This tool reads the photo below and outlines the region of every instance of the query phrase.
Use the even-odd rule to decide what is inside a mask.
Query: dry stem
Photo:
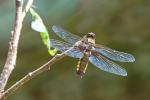
[[[8,52],[6,60],[4,67],[0,76],[0,99],[2,99],[2,97],[1,97],[4,91],[5,87],[7,84],[7,82],[11,74],[14,69],[16,62],[17,54],[17,50],[20,36],[22,27],[22,23],[25,16],[25,14],[29,9],[31,6],[33,2],[33,0],[29,0],[27,4],[26,8],[24,12],[22,12],[23,6],[23,0],[16,0],[16,13],[15,20],[14,29],[11,33],[11,37],[10,39]]]

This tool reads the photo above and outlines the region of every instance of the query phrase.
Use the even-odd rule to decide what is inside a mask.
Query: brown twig
[[[16,64],[17,50],[19,39],[22,26],[22,13],[23,1],[21,0],[16,0],[16,15],[15,20],[14,31],[12,31],[12,35],[9,43],[9,48],[7,58],[2,72],[0,78],[0,92],[3,92],[6,85],[9,77],[14,68],[15,64]]]
[[[25,16],[25,12],[27,12],[31,6],[33,1],[34,0],[29,0],[29,1],[24,12],[22,12],[23,6],[23,0],[16,0],[16,13],[15,20],[14,29],[11,33],[12,35],[10,39],[8,52],[6,61],[0,77],[0,98],[1,100],[1,95],[2,95],[8,80],[15,66],[16,62],[17,54],[17,50],[20,36],[22,27],[22,23]]]
[[[7,97],[16,90],[20,87],[24,85],[26,83],[33,78],[35,78],[35,77],[43,72],[48,71],[46,70],[50,70],[50,66],[67,55],[64,55],[74,47],[71,47],[71,48],[60,54],[56,54],[53,58],[46,63],[42,65],[42,66],[35,70],[31,72],[26,75],[21,79],[9,88],[5,91],[3,93],[1,97],[5,98],[4,97],[6,98]]]
[[[20,80],[13,85],[3,93],[2,97],[7,97],[16,90],[20,87],[22,86],[30,80],[38,75],[43,72],[46,72],[44,71],[50,70],[50,66],[56,62],[64,57],[65,57],[65,51],[64,53],[58,54],[57,54],[49,61],[37,69],[29,73]],[[66,52],[69,51],[68,49]]]

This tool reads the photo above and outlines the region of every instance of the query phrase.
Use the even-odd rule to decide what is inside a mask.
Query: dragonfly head
[[[95,33],[94,33],[90,32],[92,33],[88,33],[87,32],[86,37],[88,41],[89,42],[93,44],[95,44]]]
[[[88,38],[96,39],[95,38],[95,33],[89,32],[91,33],[87,33],[86,36]]]

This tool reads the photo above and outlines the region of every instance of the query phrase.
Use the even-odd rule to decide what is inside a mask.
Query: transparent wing
[[[122,52],[121,52],[114,50],[111,49],[105,46],[96,44],[94,50],[98,51],[99,53],[111,59],[112,60],[123,62],[134,62],[135,60],[134,56],[130,54]]]
[[[69,44],[64,42],[52,39],[51,38],[50,42],[52,46],[53,47],[62,52],[63,52],[69,49],[70,49],[68,52],[66,52],[66,56],[67,55],[71,57],[78,58],[82,58],[83,57],[83,53],[78,50],[73,48],[71,50],[70,48],[73,46]]]
[[[59,37],[63,39],[67,42],[71,44],[74,44],[81,39],[80,37],[73,34],[63,29],[59,26],[55,26],[55,24],[52,28],[52,29]]]
[[[90,62],[97,67],[104,71],[112,73],[123,76],[127,76],[127,74],[126,70],[118,65],[107,59],[101,55],[100,54],[96,57],[97,56],[92,56],[92,54],[89,58]]]

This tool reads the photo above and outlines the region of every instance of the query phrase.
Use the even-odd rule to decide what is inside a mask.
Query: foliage
[[[35,13],[35,9],[34,11],[31,7],[30,10],[30,12],[32,16],[33,21],[32,21],[31,25],[32,29],[40,33],[40,35],[44,44],[44,46],[45,44],[48,49],[49,54],[53,56],[54,56],[57,51],[56,49],[52,49],[50,41],[50,39],[48,31],[45,26],[41,18],[37,13],[36,11]]]

